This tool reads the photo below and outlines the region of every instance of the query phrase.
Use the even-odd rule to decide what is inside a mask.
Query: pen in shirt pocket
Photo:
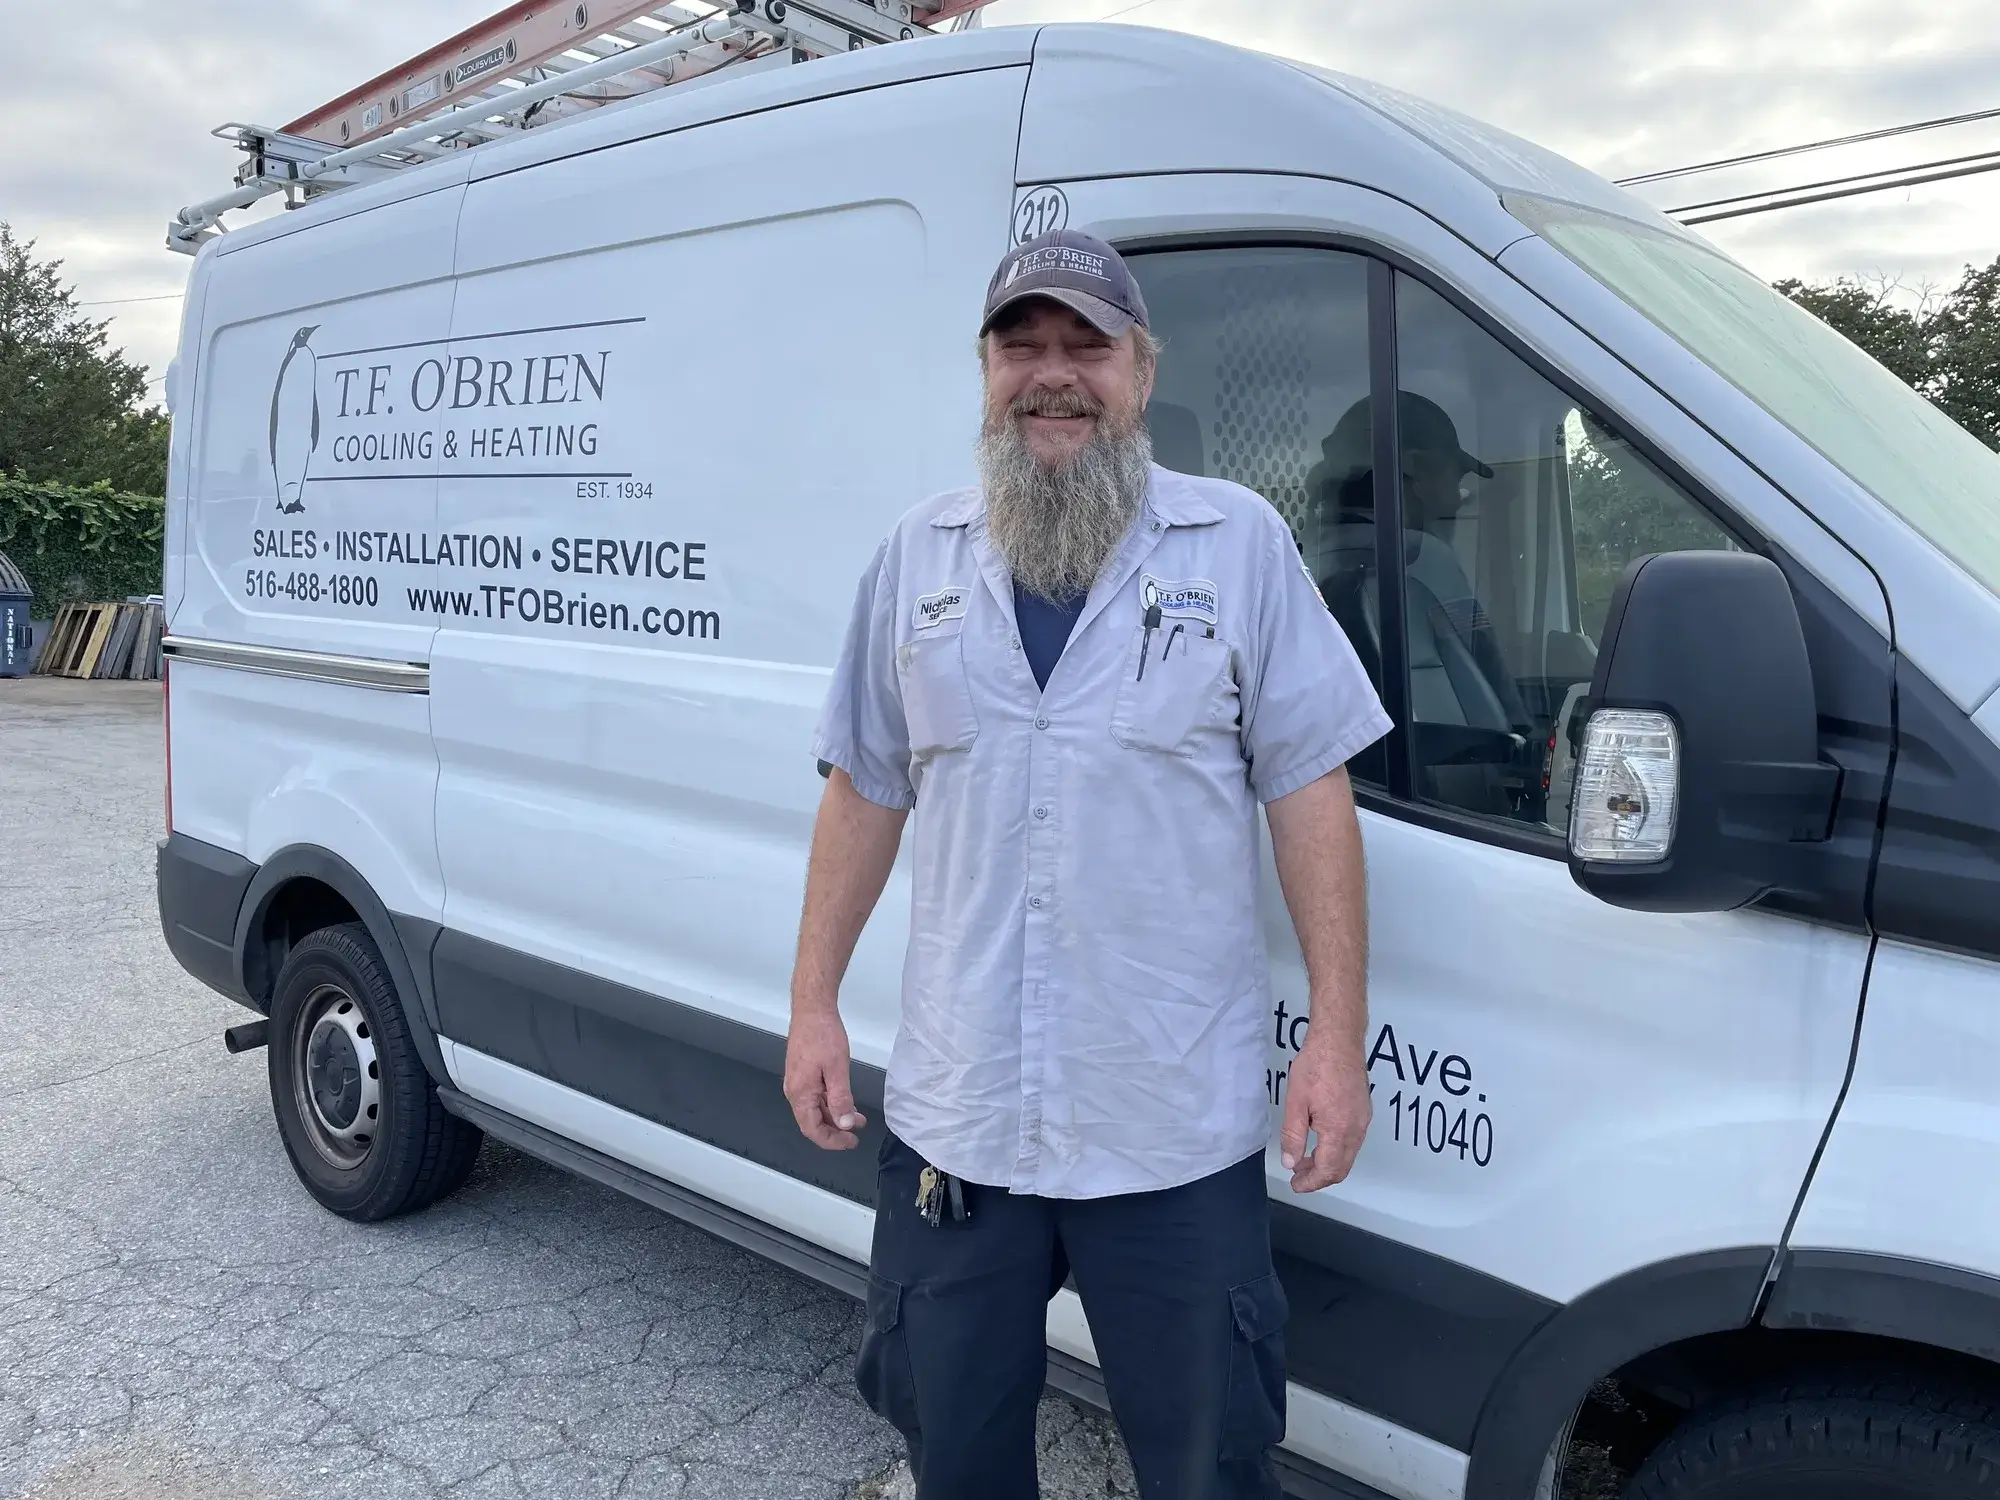
[[[1146,663],[1150,650],[1151,635],[1160,627],[1162,612],[1158,603],[1154,602],[1147,607],[1143,619],[1142,648],[1135,681],[1143,681]]]

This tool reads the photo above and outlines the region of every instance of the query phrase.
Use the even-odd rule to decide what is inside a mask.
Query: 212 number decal
[[[1014,244],[1018,245],[1068,226],[1069,206],[1061,189],[1052,185],[1032,189],[1022,197],[1014,210]]]

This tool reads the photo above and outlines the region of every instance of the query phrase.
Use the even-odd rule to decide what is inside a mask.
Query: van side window
[[[1318,500],[1333,475],[1367,463],[1368,260],[1352,253],[1307,248],[1245,247],[1141,254],[1130,258],[1151,314],[1152,329],[1166,344],[1147,417],[1157,462],[1170,469],[1236,481],[1262,495],[1285,517],[1315,578],[1325,582],[1358,568],[1372,541],[1358,536],[1338,512]],[[1349,768],[1361,780],[1385,785],[1386,747],[1378,742]],[[1362,652],[1380,690],[1379,655]]]
[[[1588,688],[1610,597],[1627,563],[1649,552],[1735,548],[1726,532],[1629,444],[1427,286],[1398,273],[1396,311],[1409,691],[1416,796],[1479,815],[1565,833],[1578,707]]]
[[[1725,530],[1606,423],[1546,380],[1435,291],[1399,271],[1394,278],[1408,710],[1409,790],[1417,800],[1558,836],[1565,834],[1580,704],[1587,691],[1610,598],[1627,564],[1648,552],[1734,548]],[[1172,469],[1236,481],[1266,497],[1286,519],[1325,600],[1381,691],[1383,651],[1375,513],[1367,256],[1293,246],[1140,253],[1130,258],[1165,350],[1148,416],[1157,461]],[[1356,779],[1385,790],[1407,779],[1388,775],[1394,739],[1375,744],[1349,767]]]

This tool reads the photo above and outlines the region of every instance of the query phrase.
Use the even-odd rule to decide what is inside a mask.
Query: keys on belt
[[[966,1222],[971,1216],[961,1181],[927,1164],[920,1171],[916,1206],[927,1224],[934,1228],[940,1226],[947,1211],[955,1222]]]

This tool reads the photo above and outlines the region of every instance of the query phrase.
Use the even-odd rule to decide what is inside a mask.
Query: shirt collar
[[[1168,526],[1198,526],[1216,523],[1224,519],[1223,513],[1201,497],[1195,486],[1182,475],[1155,464],[1151,470],[1146,503],[1153,516]]]
[[[1151,468],[1145,504],[1152,516],[1168,526],[1199,526],[1223,521],[1223,514],[1199,495],[1196,489],[1183,476],[1156,464]],[[983,515],[985,507],[984,492],[975,488],[966,491],[935,515],[930,524],[942,530],[969,526]]]
[[[964,492],[934,516],[930,524],[934,527],[945,529],[962,528],[968,526],[984,513],[984,492],[976,487]]]

